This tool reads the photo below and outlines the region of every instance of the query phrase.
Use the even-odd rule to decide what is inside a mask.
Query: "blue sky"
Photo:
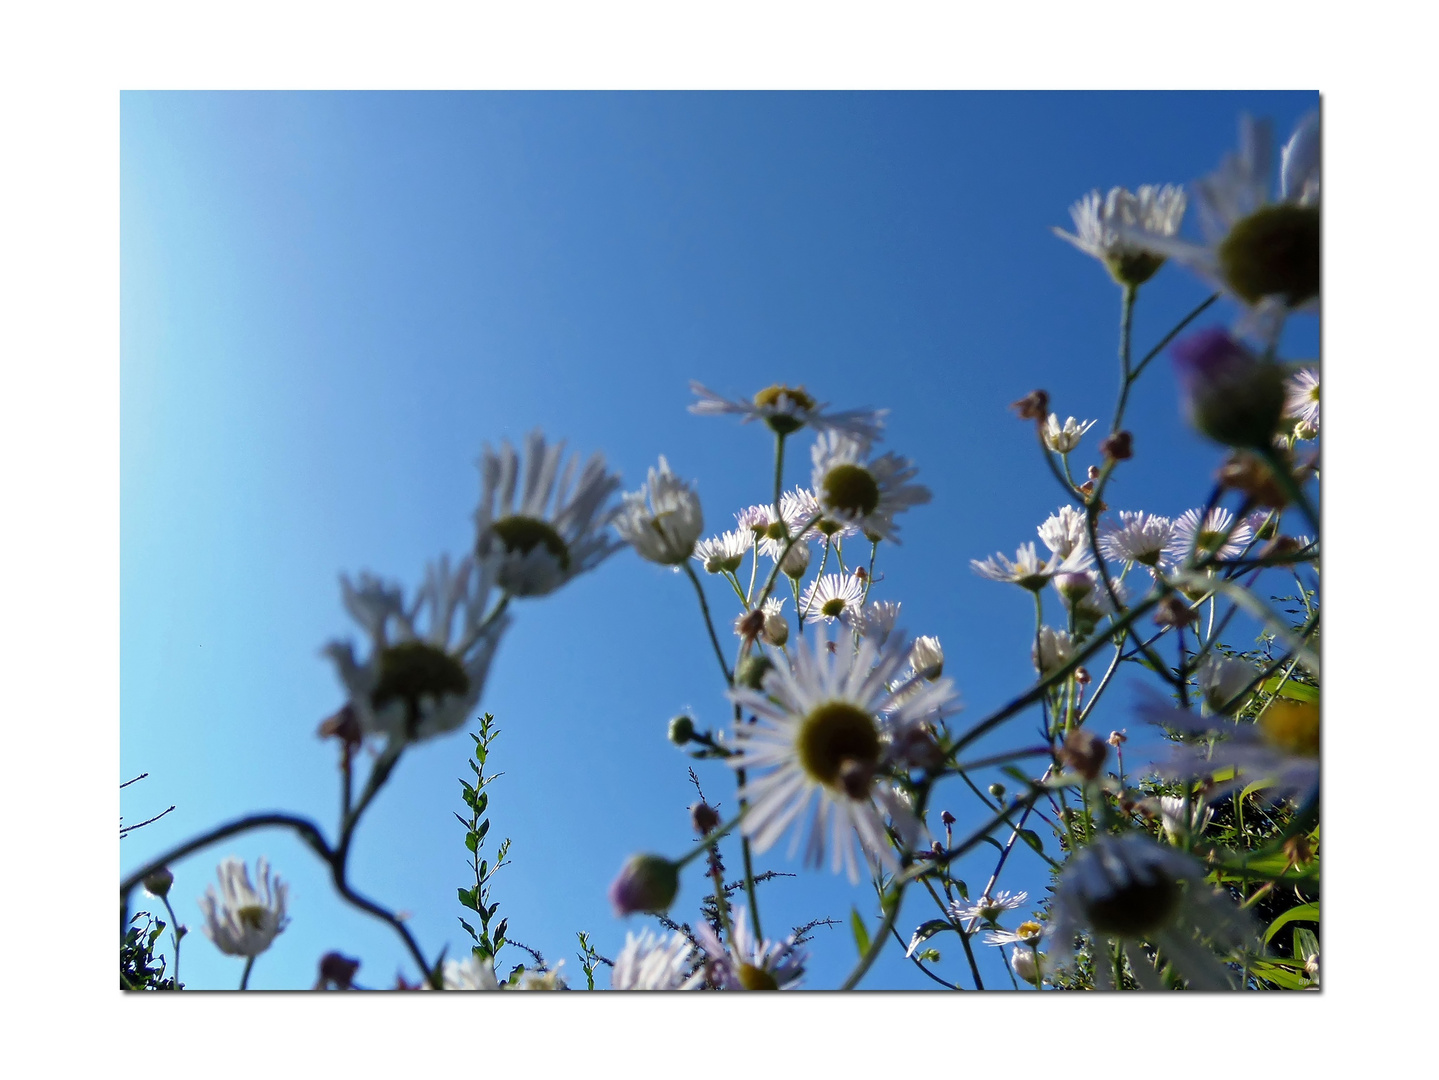
[[[768,494],[771,444],[764,430],[688,414],[690,378],[737,397],[774,382],[800,383],[838,407],[889,407],[887,448],[914,458],[935,500],[903,520],[903,545],[882,553],[878,597],[903,600],[907,630],[940,635],[971,719],[1028,685],[1032,610],[1024,593],[973,576],[968,561],[1027,541],[1061,497],[1007,403],[1043,385],[1061,417],[1107,418],[1113,408],[1118,292],[1099,266],[1049,233],[1090,187],[1193,181],[1231,149],[1240,112],[1271,117],[1281,137],[1318,99],[1313,93],[919,94],[124,94],[121,99],[121,779],[151,773],[120,796],[127,824],[176,803],[176,811],[121,843],[123,869],[226,818],[256,809],[289,808],[332,827],[338,797],[334,752],[313,730],[342,700],[321,645],[357,633],[340,606],[337,574],[367,569],[416,586],[427,558],[470,547],[480,447],[539,428],[585,455],[599,449],[634,489],[659,453],[699,486],[710,533]],[[714,725],[727,711],[688,583],[625,552],[552,597],[520,604],[481,702],[504,730],[493,762],[507,774],[493,790],[493,833],[515,841],[496,893],[516,937],[556,960],[583,928],[612,956],[627,926],[610,915],[604,890],[628,853],[687,849],[688,759],[664,740],[666,720],[683,709]],[[412,928],[426,949],[464,950],[454,897],[467,872],[455,810],[469,741],[459,732],[414,750],[362,826],[351,876],[361,891],[414,914]],[[335,900],[315,859],[288,836],[268,832],[177,863],[178,914],[191,925],[181,974],[196,986],[235,986],[241,967],[204,941],[195,904],[223,854],[266,855],[291,885],[292,925],[255,967],[253,987],[306,986],[327,949],[362,957],[361,982],[387,986],[408,960],[389,930]],[[1137,457],[1111,488],[1111,506],[1174,514],[1202,502],[1220,454],[1182,426],[1168,366],[1157,365],[1132,400]],[[766,886],[766,928],[870,909],[864,890],[786,860],[782,843],[761,864],[800,875]],[[1207,294],[1201,282],[1171,266],[1142,290],[1134,336],[1142,350]],[[847,930],[814,941],[810,986],[836,986],[854,959]],[[921,987],[924,978],[893,956],[872,971],[867,987]],[[733,784],[722,765],[695,766],[711,799],[733,803]],[[807,481],[807,438],[793,440],[787,483]],[[935,804],[973,821],[973,801],[945,788]],[[1045,876],[1026,863],[1004,885],[1041,892]],[[689,878],[675,914],[692,919],[702,883]],[[1291,343],[1295,355],[1314,355],[1312,319]],[[1127,697],[1114,693],[1107,727],[1125,727]],[[981,857],[958,872],[982,883],[990,867]]]

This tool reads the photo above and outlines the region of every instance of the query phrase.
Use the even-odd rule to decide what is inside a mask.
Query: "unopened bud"
[[[1002,784],[997,782],[989,785],[988,790],[991,796],[997,799],[1002,799],[1006,793],[1006,787]]]
[[[1080,666],[1075,669],[1074,676],[1077,683],[1081,685],[1088,685],[1091,681],[1091,676],[1086,667]]]
[[[945,809],[941,814],[941,823],[947,827],[951,826],[955,823],[956,819],[952,813]]]
[[[1182,627],[1187,626],[1195,622],[1198,616],[1185,601],[1174,595],[1169,595],[1159,601],[1153,618],[1155,623],[1161,626],[1176,627]]]
[[[721,818],[716,810],[703,801],[698,801],[690,807],[690,812],[692,824],[696,832],[701,836],[705,836],[714,831],[721,824]]]
[[[1129,431],[1120,431],[1106,437],[1100,444],[1101,453],[1108,458],[1116,461],[1127,460],[1133,457],[1133,437]]]
[[[1082,600],[1094,590],[1094,582],[1088,574],[1083,572],[1066,572],[1055,576],[1053,580],[1055,587],[1062,597],[1071,605],[1077,603]]]
[[[787,642],[789,635],[789,626],[786,619],[780,613],[776,612],[764,616],[762,631],[764,640],[773,646],[780,647]]]
[[[1011,966],[1016,976],[1032,985],[1039,985],[1040,971],[1037,955],[1034,949],[1016,945],[1011,954]]]
[[[759,655],[751,655],[742,659],[735,672],[735,680],[736,684],[755,690],[761,689],[765,675],[773,668],[773,664],[767,656]]]
[[[319,964],[319,981],[322,988],[332,985],[337,989],[346,990],[351,988],[353,978],[360,965],[360,961],[348,958],[337,952],[329,952],[322,957]]]
[[[1013,402],[1011,407],[1015,409],[1020,419],[1033,419],[1042,422],[1046,419],[1049,411],[1049,399],[1046,391],[1040,389],[1034,391],[1020,400]]]
[[[1126,729],[1112,731],[1106,741],[1112,746],[1118,748],[1128,741],[1125,732]]]
[[[144,888],[154,896],[162,898],[166,897],[174,881],[173,874],[166,868],[161,868],[145,876],[142,881]]]
[[[1108,753],[1108,747],[1104,741],[1092,732],[1082,729],[1076,729],[1067,736],[1058,755],[1064,764],[1088,780],[1097,780]]]
[[[1286,397],[1284,370],[1278,365],[1256,357],[1224,330],[1215,328],[1198,332],[1175,343],[1169,350],[1183,393],[1185,410],[1192,425],[1210,439],[1231,446],[1264,450],[1270,446],[1284,408]]]
[[[665,912],[673,902],[679,887],[678,868],[676,864],[660,855],[643,854],[634,856],[628,861],[609,889],[609,898],[617,916],[623,916],[639,912]]]
[[[797,580],[803,577],[811,561],[811,550],[807,541],[797,540],[781,560],[780,566],[783,573],[790,578]]]
[[[673,718],[668,724],[668,739],[677,746],[683,746],[692,740],[695,730],[692,718],[686,715],[680,715]]]

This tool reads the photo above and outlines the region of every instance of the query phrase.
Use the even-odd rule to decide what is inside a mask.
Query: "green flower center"
[[[370,697],[375,709],[382,709],[394,701],[406,702],[414,709],[421,697],[427,695],[437,699],[446,694],[462,696],[470,690],[470,680],[460,663],[447,652],[421,641],[406,641],[382,650],[379,660],[379,679]]]
[[[868,516],[879,506],[880,494],[877,482],[868,469],[854,464],[840,464],[829,470],[822,482],[823,494],[827,504],[857,516]]]
[[[257,905],[248,905],[238,909],[235,913],[237,920],[242,924],[252,930],[259,931],[264,930],[264,924],[266,909]]]
[[[1220,271],[1234,292],[1252,305],[1267,296],[1280,295],[1291,308],[1319,295],[1320,288],[1320,216],[1318,208],[1277,204],[1264,207],[1236,223],[1218,247],[1217,254]]]
[[[1158,271],[1165,261],[1164,257],[1146,252],[1126,252],[1112,254],[1104,261],[1111,275],[1120,285],[1139,286],[1149,280]]]
[[[814,409],[816,405],[815,399],[806,393],[802,386],[794,388],[776,384],[754,394],[753,401],[757,408],[774,407],[782,407],[782,399],[787,399],[802,411],[808,412]]]
[[[847,763],[856,762],[871,769],[878,764],[882,752],[878,729],[872,716],[847,702],[826,702],[816,707],[801,720],[796,746],[799,762],[807,774],[826,786],[843,790],[841,775]]]
[[[1154,880],[1146,882],[1132,881],[1122,888],[1101,899],[1090,900],[1087,905],[1088,922],[1101,935],[1135,938],[1145,937],[1165,925],[1176,911],[1180,898],[1180,886],[1169,877],[1159,876]]]
[[[775,521],[769,523],[764,530],[763,535],[770,540],[779,541],[787,539],[788,534],[786,526],[782,521]]]
[[[746,990],[779,990],[777,981],[772,974],[760,968],[748,963],[742,963],[736,966],[736,976],[741,986]]]
[[[1318,757],[1320,753],[1320,710],[1317,704],[1296,702],[1283,698],[1278,698],[1272,702],[1257,721],[1263,738],[1273,746],[1290,754],[1307,757]]]
[[[842,614],[846,606],[845,600],[841,598],[831,598],[823,603],[820,609],[822,614],[827,617],[834,618]]]
[[[516,515],[499,519],[491,524],[491,530],[500,538],[508,552],[527,555],[538,546],[543,546],[557,561],[561,569],[567,571],[571,565],[567,545],[550,524],[538,519]]]

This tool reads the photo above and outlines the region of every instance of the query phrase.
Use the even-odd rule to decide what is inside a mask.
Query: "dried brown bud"
[[[941,821],[946,827],[950,827],[955,823],[956,819],[952,813],[945,809],[941,814]]]
[[[1085,667],[1081,666],[1076,668],[1074,675],[1075,681],[1081,685],[1088,685],[1091,681],[1091,675]]]
[[[1125,732],[1126,729],[1116,730],[1111,732],[1107,740],[1110,745],[1117,748],[1128,741]]]
[[[332,985],[335,989],[346,990],[351,988],[353,978],[360,965],[360,961],[348,958],[337,952],[329,952],[322,957],[319,963],[319,988],[328,988]]]
[[[1078,729],[1071,732],[1066,738],[1059,752],[1059,757],[1063,764],[1089,780],[1097,779],[1108,753],[1108,747],[1104,741],[1092,732],[1082,729]]]
[[[1159,601],[1154,617],[1154,622],[1160,626],[1175,627],[1183,627],[1195,622],[1198,616],[1182,598],[1170,594]]]
[[[1222,485],[1244,493],[1258,506],[1282,509],[1288,501],[1270,466],[1257,455],[1248,451],[1239,450],[1230,454],[1216,474],[1216,478]],[[1296,483],[1301,482],[1296,476]]]
[[[339,710],[323,721],[317,732],[320,738],[335,737],[347,745],[354,747],[361,744],[363,736],[358,718],[352,705],[348,703]]]
[[[736,633],[746,641],[752,641],[763,631],[765,615],[761,608],[756,608],[740,618],[736,623]]]
[[[1020,419],[1032,419],[1042,423],[1046,418],[1049,411],[1049,398],[1046,391],[1040,389],[1034,391],[1025,397],[1013,403],[1011,407],[1015,409]]]
[[[1100,445],[1101,453],[1108,458],[1116,461],[1127,460],[1133,457],[1133,441],[1132,434],[1127,431],[1120,431],[1104,438]]]
[[[720,816],[716,810],[703,801],[698,801],[690,807],[690,813],[692,824],[697,834],[702,837],[707,835],[718,827],[721,821]]]

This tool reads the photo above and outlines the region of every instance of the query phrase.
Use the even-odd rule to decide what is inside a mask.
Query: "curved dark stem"
[[[1147,365],[1176,337],[1191,323],[1218,300],[1221,294],[1216,292],[1203,302],[1186,316],[1168,333],[1134,366],[1130,376],[1131,380],[1137,379]]]
[[[692,567],[686,562],[683,567],[687,575],[693,584],[698,597],[705,623],[716,656],[728,685],[733,686],[733,675],[725,660],[716,633],[705,594],[702,586]]]
[[[942,978],[930,970],[918,957],[911,955],[908,957],[919,970],[933,980],[951,990],[961,991],[963,988]],[[902,948],[908,948],[903,938],[895,928],[891,927],[890,931],[892,935]]]

